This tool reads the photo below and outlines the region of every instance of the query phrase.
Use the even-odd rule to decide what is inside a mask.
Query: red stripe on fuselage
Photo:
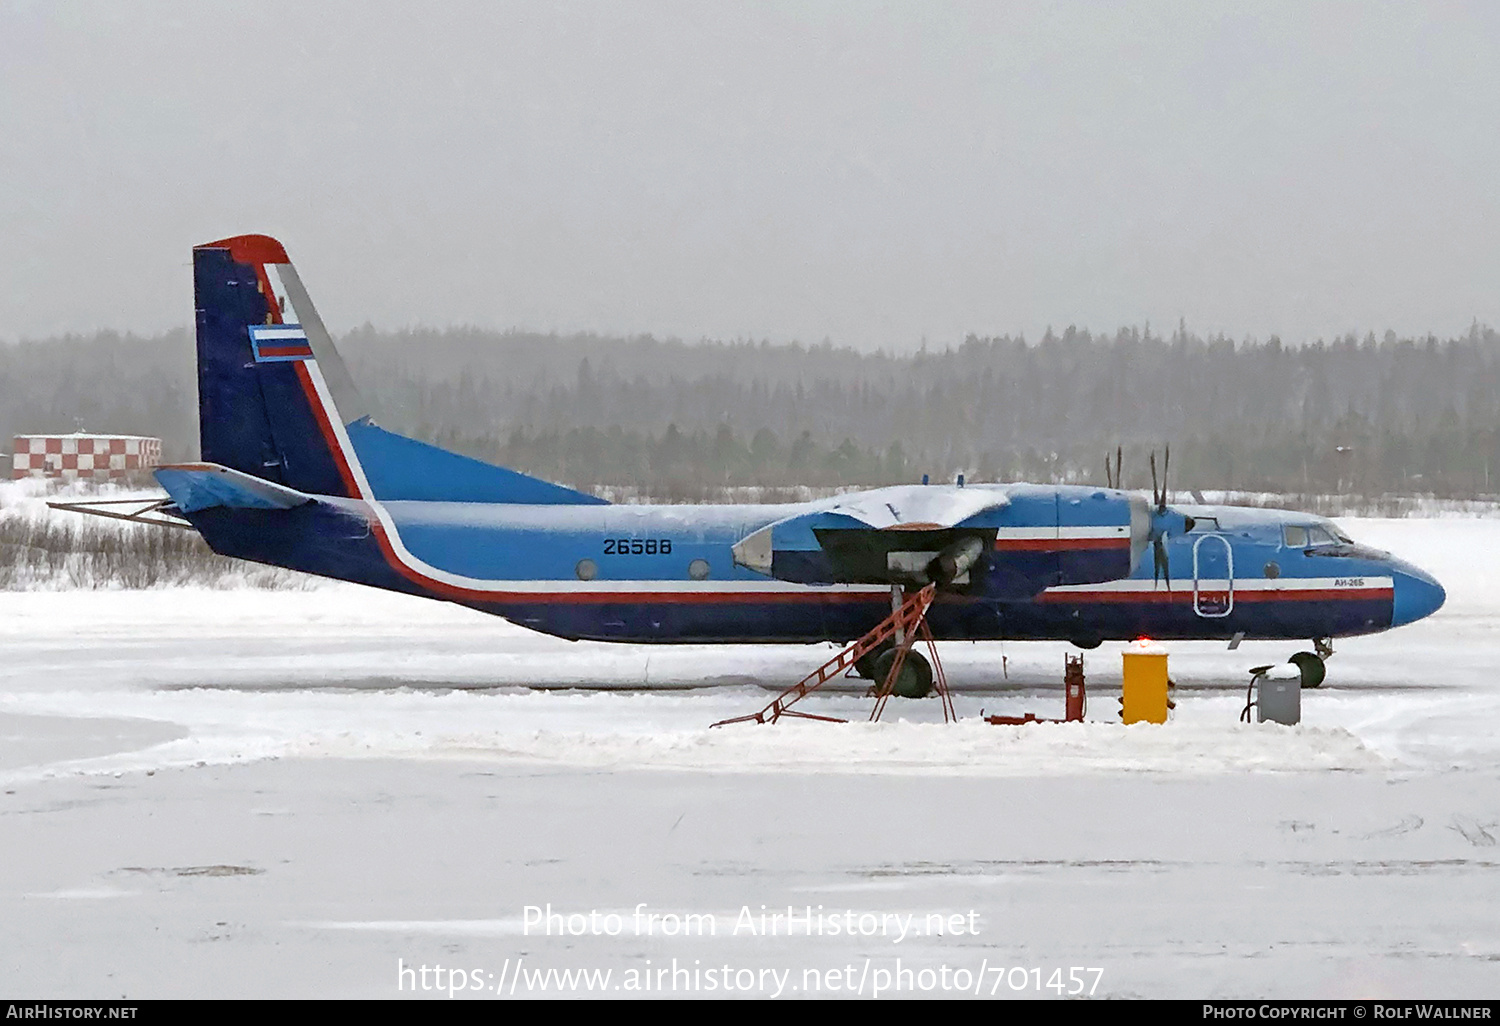
[[[384,525],[373,510],[368,510],[367,519],[388,564],[402,576],[426,590],[446,598],[470,602],[586,604],[631,603],[704,604],[774,602],[778,603],[865,602],[885,606],[889,601],[888,594],[864,592],[768,592],[756,593],[631,591],[627,592],[512,592],[483,590],[454,585],[431,577],[407,565],[400,557],[388,536]],[[331,420],[317,392],[306,364],[298,361],[295,368],[321,434],[331,453],[350,497],[372,501],[374,496],[362,496]]]
[[[406,565],[399,557],[386,533],[384,526],[372,511],[369,518],[372,530],[388,563],[404,577],[430,591],[446,598],[471,602],[528,604],[668,604],[672,605],[695,604],[820,603],[869,603],[887,607],[889,594],[864,592],[724,592],[632,591],[586,592],[582,591],[524,592],[491,591],[457,586],[430,577]]]
[[[1012,539],[997,538],[993,548],[998,551],[1043,551],[1129,549],[1131,541],[1127,538],[1058,538]]]
[[[380,519],[371,509],[366,516],[385,560],[403,577],[424,589],[445,598],[467,602],[529,604],[693,604],[822,603],[886,605],[888,597],[885,593],[805,591],[741,592],[618,591],[604,592],[567,591],[545,592],[513,592],[484,590],[454,585],[435,579],[407,565],[395,550]],[[305,364],[298,362],[295,368],[321,433],[331,453],[350,497],[372,499],[361,496],[349,463]],[[1056,603],[1081,602],[1141,603],[1190,602],[1194,595],[1189,591],[1058,593],[1042,592],[1036,601]],[[1392,588],[1256,592],[1236,592],[1235,599],[1242,602],[1391,598]],[[1046,546],[1051,549],[1128,547],[1129,539],[1019,539],[1011,543],[1018,547]]]
[[[1234,591],[1235,602],[1300,601],[1331,601],[1346,600],[1350,601],[1393,600],[1394,594],[1393,587],[1377,588],[1317,589],[1266,591]]]
[[[336,433],[314,385],[307,364],[299,361],[293,364],[320,432],[334,461],[346,490],[346,497],[361,498],[356,481],[340,445]]]
[[[1087,604],[1094,603],[1127,604],[1131,603],[1158,604],[1178,602],[1191,603],[1194,598],[1193,588],[1189,587],[1148,591],[1043,592],[1036,601],[1054,604]],[[1256,603],[1286,601],[1389,600],[1393,598],[1393,588],[1343,589],[1290,589],[1267,591],[1234,591],[1233,598],[1236,603]],[[1227,594],[1221,590],[1200,591],[1200,596],[1212,597]]]

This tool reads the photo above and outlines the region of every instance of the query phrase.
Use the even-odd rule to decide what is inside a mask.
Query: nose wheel
[[[1304,689],[1319,688],[1326,680],[1326,660],[1333,655],[1334,650],[1331,638],[1312,638],[1313,651],[1300,651],[1289,657],[1288,663],[1297,666],[1300,676],[1300,687]],[[1271,669],[1270,665],[1250,670],[1253,675]]]
[[[1288,661],[1297,666],[1301,674],[1301,688],[1318,688],[1326,678],[1326,661],[1334,652],[1332,638],[1313,638],[1312,642],[1314,650],[1297,652]]]
[[[1318,688],[1324,681],[1326,677],[1326,668],[1324,658],[1313,652],[1303,651],[1295,654],[1290,658],[1289,662],[1297,666],[1301,674],[1301,688]]]

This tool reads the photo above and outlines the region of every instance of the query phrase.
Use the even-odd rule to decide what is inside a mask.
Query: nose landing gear
[[[1326,678],[1326,668],[1323,658],[1312,652],[1303,651],[1295,654],[1288,661],[1297,666],[1301,674],[1301,688],[1318,688]]]
[[[1297,666],[1301,674],[1301,688],[1318,688],[1326,678],[1326,661],[1334,652],[1331,638],[1313,638],[1314,652],[1304,651],[1296,653],[1288,661]]]
[[[1294,654],[1289,658],[1288,663],[1297,667],[1300,677],[1300,689],[1311,689],[1320,687],[1326,679],[1326,660],[1334,654],[1332,638],[1312,638],[1313,651],[1301,651]],[[1252,677],[1272,669],[1275,664],[1250,669]]]

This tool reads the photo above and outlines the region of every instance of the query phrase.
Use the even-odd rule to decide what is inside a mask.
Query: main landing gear
[[[909,650],[899,672],[892,683],[890,693],[897,697],[908,698],[924,698],[933,692],[934,674],[931,663],[920,651]],[[855,675],[870,681],[877,686],[889,677],[896,658],[896,645],[888,641],[875,650],[854,661]]]
[[[933,691],[934,677],[932,666],[919,651],[909,651],[890,685],[890,693],[898,697],[915,699],[927,697]],[[877,683],[889,678],[896,661],[896,650],[892,648],[877,658],[874,679]]]
[[[898,586],[893,588],[891,615],[862,637],[853,642],[756,713],[720,721],[712,726],[741,722],[774,723],[785,716],[844,723],[840,718],[793,709],[794,704],[852,668],[860,675],[876,681],[871,693],[876,701],[868,719],[878,721],[888,699],[893,696],[919,698],[935,692],[941,700],[945,723],[958,721],[926,616],[936,594],[936,585],[930,584],[909,595]],[[912,647],[919,640],[925,644],[930,660]]]
[[[856,675],[867,680],[875,681],[884,678],[878,675],[877,662],[884,653],[891,651],[894,647],[893,643],[887,640],[871,651],[854,660],[853,667]]]

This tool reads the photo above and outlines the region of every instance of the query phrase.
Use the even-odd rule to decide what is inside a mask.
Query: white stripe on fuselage
[[[889,594],[889,588],[882,585],[806,585],[776,580],[699,582],[689,580],[585,581],[563,579],[506,581],[468,577],[434,567],[410,552],[401,538],[395,521],[383,504],[376,500],[344,425],[335,408],[328,387],[315,359],[303,362],[353,477],[360,499],[378,520],[398,559],[409,569],[439,583],[474,591],[504,593],[550,593],[563,592],[587,594],[632,593],[646,592],[749,595],[771,593],[808,592]]]
[[[1129,537],[1130,525],[1115,525],[1059,526],[1025,527],[1001,527],[997,529],[997,540],[1108,539]]]
[[[1200,591],[1228,591],[1231,586],[1235,592],[1262,592],[1324,590],[1328,591],[1386,589],[1393,588],[1393,578],[1388,576],[1364,576],[1354,575],[1347,577],[1330,577],[1308,578],[1291,577],[1243,579],[1200,579],[1195,583]],[[1128,578],[1096,584],[1057,586],[1046,589],[1046,594],[1081,594],[1151,592],[1163,588],[1163,582],[1143,579]],[[1192,590],[1194,580],[1190,577],[1175,582],[1178,588],[1185,591]]]
[[[439,569],[412,554],[405,545],[393,516],[375,497],[315,358],[304,363],[354,480],[361,500],[378,520],[398,559],[412,571],[446,585],[481,592],[510,593],[567,593],[597,594],[645,592],[748,595],[780,593],[854,593],[880,595],[890,592],[885,585],[809,585],[775,580],[698,582],[689,580],[587,581],[560,579],[499,580],[475,578]],[[1312,578],[1285,578],[1234,580],[1234,591],[1292,591],[1391,588],[1394,582],[1388,577]],[[1129,525],[1051,528],[1004,528],[1003,538],[1080,538],[1117,537],[1128,533]],[[1124,579],[1097,584],[1061,586],[1046,589],[1046,594],[1069,594],[1153,592],[1161,585],[1143,579]],[[1199,591],[1227,591],[1229,580],[1198,580]],[[1190,578],[1179,586],[1190,586]]]

